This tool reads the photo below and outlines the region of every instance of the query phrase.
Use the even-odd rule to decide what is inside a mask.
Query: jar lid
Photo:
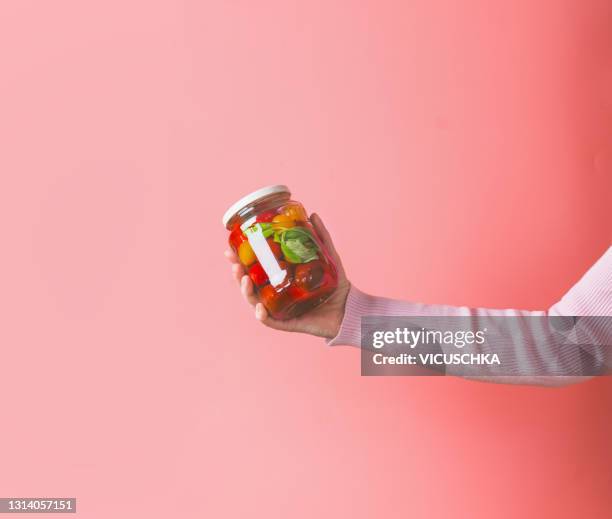
[[[289,188],[284,185],[271,185],[259,189],[243,197],[233,204],[224,214],[222,220],[224,226],[227,227],[228,222],[232,219],[232,217],[245,207],[270,195],[280,193],[285,193],[290,194]]]

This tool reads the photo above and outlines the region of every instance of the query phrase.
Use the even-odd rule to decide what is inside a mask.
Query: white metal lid
[[[246,206],[272,194],[281,193],[285,193],[290,194],[289,188],[284,185],[271,185],[259,189],[243,197],[233,204],[224,214],[222,220],[224,226],[227,227],[227,224],[233,216]]]

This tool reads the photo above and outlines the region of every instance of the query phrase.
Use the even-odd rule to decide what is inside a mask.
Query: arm
[[[508,316],[521,319],[522,340],[514,344],[514,351],[505,351],[509,358],[517,362],[517,371],[524,373],[537,373],[543,360],[554,356],[554,351],[535,351],[536,337],[541,336],[541,331],[534,329],[543,321],[529,318],[536,316],[612,316],[612,247],[600,259],[565,295],[562,299],[547,310],[537,311],[459,307],[443,305],[431,305],[390,299],[366,294],[354,287],[350,289],[347,299],[344,316],[338,334],[329,341],[330,345],[342,345],[361,346],[361,317],[366,316],[402,316],[453,317],[458,316],[469,317],[474,329],[485,327],[486,318],[493,316]],[[494,369],[484,377],[474,377],[480,380],[496,382],[547,385],[562,385],[582,380],[579,365],[570,365],[567,370],[576,376],[558,377],[495,376]],[[583,320],[581,332],[595,338],[597,343],[609,345],[612,340],[610,326],[612,317],[602,322],[594,319]],[[599,347],[598,351],[592,352],[609,370],[612,359],[612,352],[609,347]],[[442,345],[445,354],[454,351],[452,345]],[[535,355],[524,351],[525,345],[533,345]],[[473,353],[480,353],[480,347],[475,344],[469,351]]]
[[[312,214],[311,220],[319,235],[330,252],[338,268],[339,280],[338,289],[326,303],[297,318],[279,322],[271,318],[254,294],[252,283],[232,251],[226,251],[226,256],[232,264],[233,275],[240,286],[243,297],[254,309],[256,319],[266,326],[283,331],[305,333],[326,338],[330,345],[347,345],[361,347],[361,317],[369,315],[386,316],[469,316],[477,323],[478,318],[486,318],[492,316],[511,316],[525,319],[524,334],[529,339],[529,317],[538,316],[612,316],[612,247],[603,256],[561,300],[547,310],[537,311],[487,309],[424,304],[390,299],[365,294],[348,282],[341,260],[335,248],[329,233],[318,215]],[[479,379],[495,382],[547,385],[561,385],[583,380],[585,377],[499,377],[491,373],[491,377],[479,377]],[[515,364],[521,367],[521,372],[538,372],[538,358],[545,358],[547,352],[537,351],[537,355],[532,355],[524,347],[528,340],[508,353],[514,356]],[[585,331],[598,339],[596,343],[610,345],[611,340],[609,327],[603,331],[608,335],[602,339],[601,328]],[[610,368],[611,353],[609,345],[606,350],[594,352]],[[612,322],[611,317],[606,323]]]
[[[338,334],[329,341],[329,345],[360,345],[360,319],[364,315],[436,316],[541,316],[545,315],[558,316],[612,316],[612,246],[585,275],[556,303],[547,310],[533,311],[506,309],[492,309],[461,307],[441,305],[432,305],[403,301],[368,295],[354,287],[350,289],[346,304],[345,314]]]

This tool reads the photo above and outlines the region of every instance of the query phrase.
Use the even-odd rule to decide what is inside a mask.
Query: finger
[[[239,261],[237,256],[233,250],[231,249],[226,249],[224,252],[224,256],[232,263],[238,263]]]
[[[321,239],[324,245],[329,252],[338,270],[339,275],[344,277],[345,274],[341,259],[334,245],[330,234],[319,215],[315,213],[313,213],[310,218],[317,233]]]
[[[262,303],[257,303],[255,307],[255,315],[256,319],[266,326],[273,329],[284,331],[294,331],[294,325],[291,320],[287,321],[276,320],[271,317]]]
[[[241,288],[241,292],[244,298],[247,302],[253,306],[257,304],[258,300],[254,293],[253,285],[251,280],[248,275],[244,275],[241,279],[241,283],[240,284]]]
[[[240,284],[242,278],[245,274],[244,268],[243,268],[241,264],[237,263],[233,263],[231,268],[232,270],[232,275],[238,284]]]

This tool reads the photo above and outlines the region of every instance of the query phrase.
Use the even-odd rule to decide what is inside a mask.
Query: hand
[[[233,251],[229,249],[225,251],[225,255],[232,264],[232,272],[234,277],[239,284],[243,297],[255,310],[255,318],[270,328],[284,331],[305,333],[326,338],[333,338],[338,334],[344,314],[345,305],[350,286],[339,256],[334,246],[330,235],[318,214],[312,214],[310,219],[318,235],[329,252],[337,268],[338,278],[338,287],[328,300],[303,315],[287,320],[277,320],[270,317],[263,304],[259,302],[255,294],[252,282]]]

